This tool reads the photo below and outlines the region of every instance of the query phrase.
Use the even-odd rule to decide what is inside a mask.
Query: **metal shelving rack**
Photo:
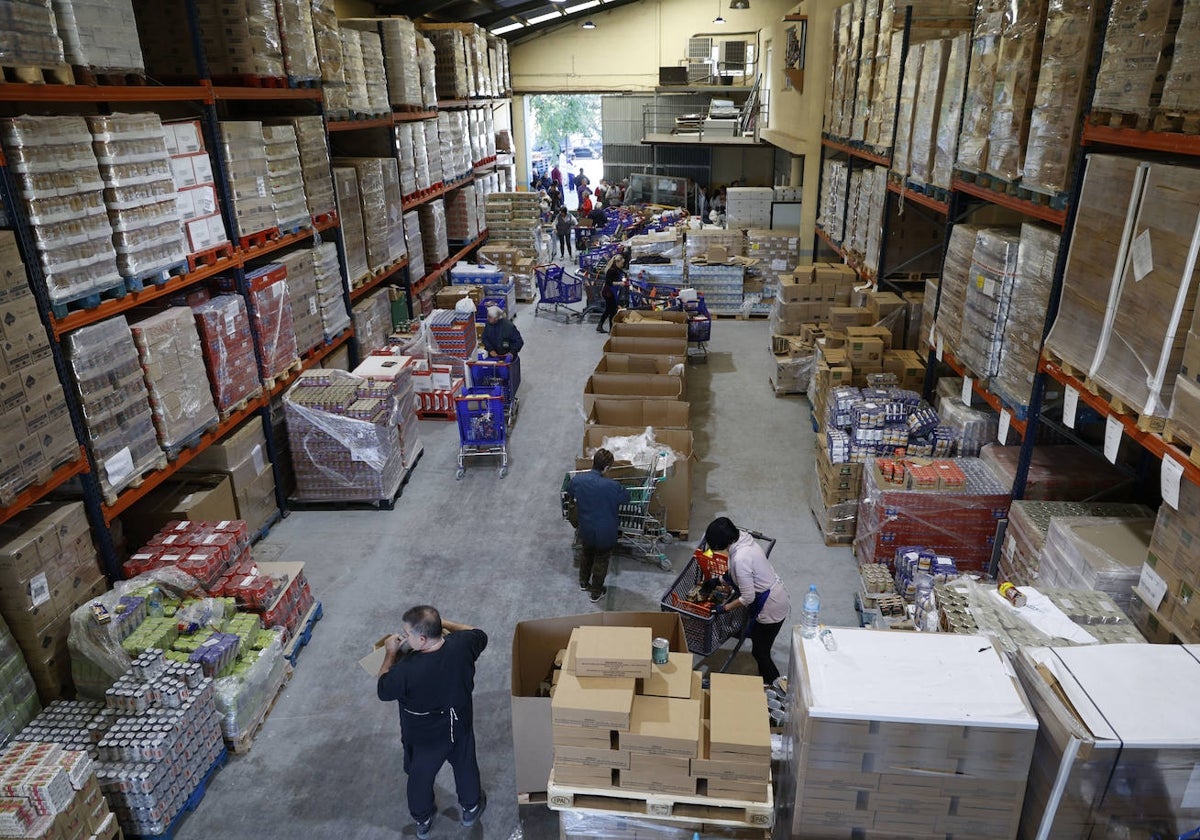
[[[194,0],[185,0],[188,32],[199,76],[194,83],[167,85],[99,86],[10,84],[0,85],[0,105],[41,104],[70,110],[70,106],[91,106],[107,113],[115,105],[189,103],[197,106],[221,199],[223,219],[233,247],[233,256],[115,300],[104,301],[97,308],[71,313],[62,318],[54,317],[24,208],[16,193],[5,159],[0,151],[0,190],[47,334],[77,441],[87,441],[86,428],[60,341],[69,333],[186,289],[219,274],[232,275],[252,311],[245,269],[246,264],[326,234],[336,242],[345,279],[345,255],[337,216],[315,220],[312,228],[283,236],[256,248],[243,248],[228,188],[228,164],[220,141],[219,118],[231,103],[286,104],[323,117],[321,88],[278,88],[213,85],[200,36]],[[203,435],[195,446],[184,450],[164,468],[144,475],[136,487],[125,488],[110,505],[103,498],[92,456],[81,443],[78,456],[59,466],[44,483],[24,489],[8,506],[0,506],[0,524],[78,478],[101,563],[110,580],[122,577],[111,525],[121,515],[233,429],[256,415],[262,421],[268,456],[276,473],[276,501],[280,518],[288,515],[271,428],[270,405],[305,370],[318,366],[353,338],[353,326],[317,347],[302,349],[300,371],[279,380],[267,391]],[[352,292],[343,280],[343,299],[348,313],[355,302],[380,287],[400,280],[412,295],[439,279],[452,264],[486,241],[486,233],[414,283],[408,277],[408,260],[401,260]],[[403,122],[436,119],[437,111],[397,113],[375,121],[325,121],[327,133],[388,128]],[[473,181],[474,172],[436,193],[404,206],[405,210]],[[446,107],[473,107],[512,102],[507,98],[444,103]]]

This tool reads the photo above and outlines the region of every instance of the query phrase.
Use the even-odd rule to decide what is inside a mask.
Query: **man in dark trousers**
[[[582,548],[579,576],[580,589],[588,592],[591,603],[599,602],[608,593],[604,583],[612,553],[619,536],[618,506],[629,501],[628,490],[618,482],[604,475],[612,465],[615,457],[608,450],[601,448],[594,453],[592,470],[574,475],[569,485],[568,493],[575,503],[577,514],[577,528]]]
[[[403,635],[390,635],[385,641],[385,657],[378,676],[377,692],[380,700],[399,702],[404,769],[408,776],[407,800],[419,840],[428,839],[436,809],[434,786],[436,774],[447,760],[453,769],[463,825],[473,827],[486,806],[487,798],[481,787],[475,748],[472,698],[476,660],[488,644],[484,631],[443,619],[433,606],[414,606],[403,614]]]

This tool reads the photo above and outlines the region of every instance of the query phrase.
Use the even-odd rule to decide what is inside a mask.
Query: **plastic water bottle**
[[[801,624],[802,636],[806,638],[816,638],[819,622],[820,596],[814,583],[804,597]]]

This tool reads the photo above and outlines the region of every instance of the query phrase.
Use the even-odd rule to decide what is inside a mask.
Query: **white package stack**
[[[395,129],[401,191],[403,195],[408,196],[418,191],[414,147],[414,126],[410,123],[400,123]],[[416,133],[420,134],[423,143],[424,135],[418,125]]]
[[[130,328],[139,355],[159,443],[168,452],[179,451],[194,435],[217,424],[218,418],[212,395],[193,313],[188,306],[169,308],[155,315],[132,324]]]
[[[321,310],[321,300],[318,288],[316,271],[312,249],[298,249],[275,256],[274,261],[284,266],[287,274],[287,287],[291,306],[293,326],[298,350],[302,354],[322,344],[324,337],[324,328]]]
[[[427,270],[437,266],[446,261],[449,256],[447,239],[446,214],[442,199],[437,199],[419,207],[418,211],[420,219],[421,237]]]
[[[425,146],[428,159],[429,177],[431,185],[443,183],[446,177],[447,168],[443,164],[443,151],[439,138],[439,120],[426,120],[419,124],[424,128],[425,140]]]
[[[408,271],[410,279],[414,284],[425,276],[426,272],[419,213],[416,209],[403,214],[404,233],[409,257]]]
[[[728,228],[771,228],[771,213],[774,191],[771,187],[729,187],[727,191],[727,201],[726,212]]]
[[[418,51],[418,63],[420,71],[422,98],[422,104],[427,108],[438,107],[438,98],[436,86],[436,53],[432,41],[418,33],[417,41]]]
[[[291,123],[295,131],[303,175],[304,191],[310,215],[315,219],[335,212],[336,204],[332,181],[329,152],[324,124],[320,116],[292,118]]]
[[[330,340],[340,335],[350,324],[350,317],[345,305],[344,290],[344,282],[336,244],[332,242],[323,242],[311,250],[322,321],[326,340]]]
[[[284,234],[311,227],[312,219],[305,194],[303,173],[295,128],[290,125],[263,126],[270,175],[271,193],[277,225]]]
[[[145,66],[131,0],[54,0],[53,5],[57,21],[58,34],[62,37],[67,62],[93,70],[143,73]],[[11,18],[5,18],[5,30],[11,25]]]
[[[228,184],[239,234],[244,237],[248,235],[277,228],[277,223],[271,189],[270,167],[261,121],[225,121],[220,124],[220,136],[228,163]]]
[[[342,42],[345,82],[348,98],[348,108],[352,115],[367,115],[371,113],[371,106],[366,79],[360,31],[352,28],[341,28],[340,33]]]
[[[1124,610],[1128,611],[1133,586],[1137,585],[1144,564],[1149,554],[1149,546],[1155,523],[1155,518],[1119,517],[1053,517],[1039,560],[1039,582],[1041,586],[1074,589],[1092,589],[1105,592]]]
[[[317,51],[311,0],[276,0],[276,4],[285,69],[290,81],[317,81],[323,77]]]

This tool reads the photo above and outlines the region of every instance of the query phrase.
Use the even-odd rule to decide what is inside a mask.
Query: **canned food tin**
[[[655,637],[652,641],[652,658],[654,664],[662,665],[667,663],[669,659],[669,640],[663,637]]]

